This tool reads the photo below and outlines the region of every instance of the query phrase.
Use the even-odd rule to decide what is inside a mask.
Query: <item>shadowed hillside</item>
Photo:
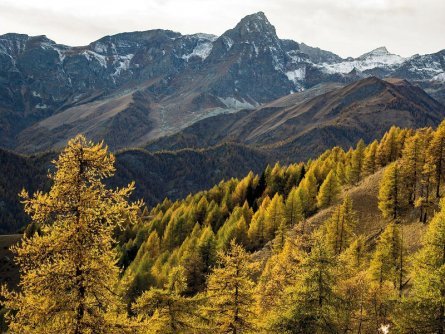
[[[186,149],[177,151],[152,153],[139,149],[121,151],[116,154],[116,176],[108,182],[114,186],[123,186],[134,180],[136,184],[135,198],[142,198],[149,205],[155,205],[166,197],[177,199],[207,188],[223,179],[243,176],[251,170],[258,172],[268,163],[268,157],[257,150],[245,146],[233,144],[223,144],[206,149]],[[40,189],[47,190],[51,182],[47,178],[47,173],[51,166],[51,161],[56,157],[56,153],[49,153],[33,156],[23,156],[0,149],[0,233],[13,232],[17,231],[29,222],[29,218],[24,213],[18,194],[24,187],[31,192]]]

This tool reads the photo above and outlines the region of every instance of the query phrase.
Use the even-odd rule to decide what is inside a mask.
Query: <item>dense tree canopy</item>
[[[52,176],[53,186],[48,193],[37,192],[32,198],[23,192],[25,208],[34,222],[23,242],[15,249],[22,272],[21,292],[11,292],[3,288],[2,297],[11,333],[37,333],[41,332],[92,333],[136,332],[149,333],[376,333],[383,327],[402,333],[443,333],[445,290],[442,286],[443,254],[442,210],[429,221],[438,207],[444,184],[442,140],[444,124],[435,131],[429,128],[414,131],[393,127],[379,140],[366,145],[363,141],[348,150],[336,147],[305,163],[268,166],[259,176],[251,172],[243,178],[224,180],[210,189],[174,202],[167,199],[151,208],[129,203],[128,198],[135,186],[110,191],[101,180],[112,175],[114,158],[103,146],[90,143],[80,136],[72,140],[56,162],[56,171]],[[381,220],[364,229],[357,203],[349,196],[364,178],[380,180],[378,199]],[[405,244],[404,227],[418,219],[428,227],[421,247],[412,258]]]

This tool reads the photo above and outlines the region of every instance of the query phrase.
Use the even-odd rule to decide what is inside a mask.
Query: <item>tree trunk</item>
[[[78,304],[76,308],[75,323],[75,327],[74,334],[82,334],[81,322],[83,317],[85,313],[86,306],[85,305],[85,297],[86,292],[85,287],[85,283],[83,275],[83,271],[81,268],[83,263],[82,254],[82,242],[80,238],[78,254],[80,256],[75,260],[77,260],[75,277],[77,286],[78,298]],[[76,230],[79,230],[80,225],[81,221],[80,212],[81,202],[81,185],[84,175],[83,153],[83,149],[81,147],[79,158],[79,168],[77,184],[77,206],[75,209],[76,220],[77,226]],[[76,237],[79,237],[79,233],[77,233]]]

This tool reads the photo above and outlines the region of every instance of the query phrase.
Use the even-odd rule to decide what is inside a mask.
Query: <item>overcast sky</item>
[[[184,33],[206,32],[219,35],[236,24],[243,16],[259,11],[263,11],[275,27],[280,38],[287,38],[332,51],[342,56],[356,56],[380,46],[386,46],[391,52],[406,56],[436,52],[445,48],[445,0],[118,0],[0,0],[0,33],[15,32],[37,35],[45,35],[59,43],[70,45],[85,45],[103,36],[120,32],[161,28],[168,29]]]

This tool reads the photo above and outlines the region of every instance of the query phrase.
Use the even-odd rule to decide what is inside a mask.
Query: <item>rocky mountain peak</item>
[[[233,40],[235,43],[239,43],[255,41],[259,42],[264,41],[270,42],[279,40],[274,26],[271,24],[263,12],[259,12],[254,14],[248,15],[242,19],[234,28],[227,31],[222,35],[222,37],[226,36]]]
[[[371,51],[371,53],[376,54],[390,54],[386,47],[384,46],[380,47],[379,47]]]
[[[358,59],[364,59],[372,57],[377,57],[394,55],[390,53],[385,46],[381,46],[383,47],[379,47],[358,57]]]
[[[244,17],[240,21],[234,28],[228,30],[217,39],[213,45],[213,50],[208,60],[214,61],[220,59],[228,53],[244,54],[247,58],[256,57],[261,54],[268,53],[274,53],[274,59],[283,58],[283,55],[278,53],[283,53],[281,40],[277,36],[275,28],[269,21],[263,12],[258,12]]]
[[[237,30],[245,32],[250,33],[276,34],[275,28],[269,21],[266,16],[263,12],[260,12],[245,16],[237,25],[234,30]]]

